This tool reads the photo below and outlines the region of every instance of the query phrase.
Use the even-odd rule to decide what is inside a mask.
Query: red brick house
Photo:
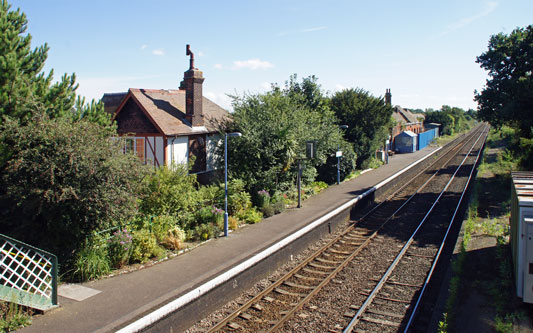
[[[405,131],[410,131],[416,134],[420,133],[424,131],[424,124],[423,126],[424,115],[412,113],[409,109],[405,109],[397,105],[393,107],[393,112],[392,116],[396,123],[392,130],[392,140],[394,144],[394,138],[399,134]],[[388,90],[387,88],[385,96],[385,101],[388,105],[392,105],[391,102],[392,96],[389,88]]]
[[[205,173],[215,170],[215,152],[216,146],[220,140],[218,133],[218,125],[229,119],[229,112],[202,95],[202,85],[204,80],[202,72],[194,67],[194,56],[187,44],[187,55],[191,56],[190,67],[184,74],[184,78],[178,90],[152,89],[140,89],[130,88],[127,92],[115,93],[107,93],[102,97],[106,111],[112,114],[112,119],[116,121],[118,134],[122,136],[127,136],[125,151],[133,151],[146,163],[157,167],[174,163],[188,163],[192,156],[196,157],[191,173]]]

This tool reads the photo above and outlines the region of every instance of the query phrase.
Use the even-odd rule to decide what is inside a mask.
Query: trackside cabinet
[[[524,221],[527,228],[526,243],[526,257],[524,269],[524,284],[523,301],[529,303],[533,303],[533,215],[530,217],[525,217]]]
[[[533,172],[512,172],[512,176],[513,188],[512,192],[510,228],[511,234],[511,243],[513,259],[516,290],[517,296],[522,298],[524,302],[533,303]]]

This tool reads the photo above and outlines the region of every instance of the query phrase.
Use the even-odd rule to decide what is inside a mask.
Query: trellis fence
[[[57,306],[57,279],[58,265],[56,256],[48,252],[16,240],[10,237],[0,234],[0,300],[15,303],[44,311],[48,310]]]

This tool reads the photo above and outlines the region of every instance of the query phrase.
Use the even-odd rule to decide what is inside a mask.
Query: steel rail
[[[463,190],[460,198],[449,224],[442,242],[436,255],[428,275],[426,279],[420,292],[414,307],[413,308],[409,319],[404,330],[405,333],[406,333],[412,324],[417,312],[419,306],[423,297],[427,287],[432,277],[437,264],[439,260],[448,236],[453,225],[456,216],[458,212],[467,190],[470,183],[483,149],[484,143],[478,153],[475,161]],[[486,128],[483,133],[487,133]]]
[[[447,156],[454,151],[457,151],[465,145],[467,140],[464,138],[459,137],[451,142],[462,140],[456,144],[452,144],[450,149],[442,154],[438,159],[419,172],[411,178],[416,179],[424,173],[429,169],[438,163]],[[354,223],[358,223],[365,219],[390,200],[407,187],[411,185],[408,181],[398,189],[391,194],[384,200],[375,206],[361,217]],[[456,155],[454,154],[443,163],[443,166],[447,165]],[[439,167],[428,180],[428,181],[438,174],[438,173],[442,167]],[[418,188],[416,193],[423,189],[427,182]],[[472,137],[475,135],[475,131],[469,136]],[[411,198],[407,199],[410,200]]]
[[[484,131],[481,133],[459,165],[452,176],[438,196],[426,214],[408,240],[375,287],[344,330],[343,333],[351,333],[355,325],[359,322],[361,317],[368,307],[373,301],[383,286],[390,275],[394,270],[412,243],[415,236],[424,224],[438,202],[450,185],[454,179],[459,170],[462,166],[481,137],[484,133]]]

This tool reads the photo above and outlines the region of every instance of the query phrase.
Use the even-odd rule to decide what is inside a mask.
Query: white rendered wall
[[[221,136],[217,134],[209,136],[209,135],[206,136],[207,140],[206,147],[206,171],[208,171],[215,170],[219,168],[219,166],[216,162],[216,156],[217,146],[223,144]]]
[[[167,165],[171,165],[173,161],[176,164],[188,164],[188,136],[180,136],[182,137],[169,138],[167,142],[168,146],[167,147]]]

